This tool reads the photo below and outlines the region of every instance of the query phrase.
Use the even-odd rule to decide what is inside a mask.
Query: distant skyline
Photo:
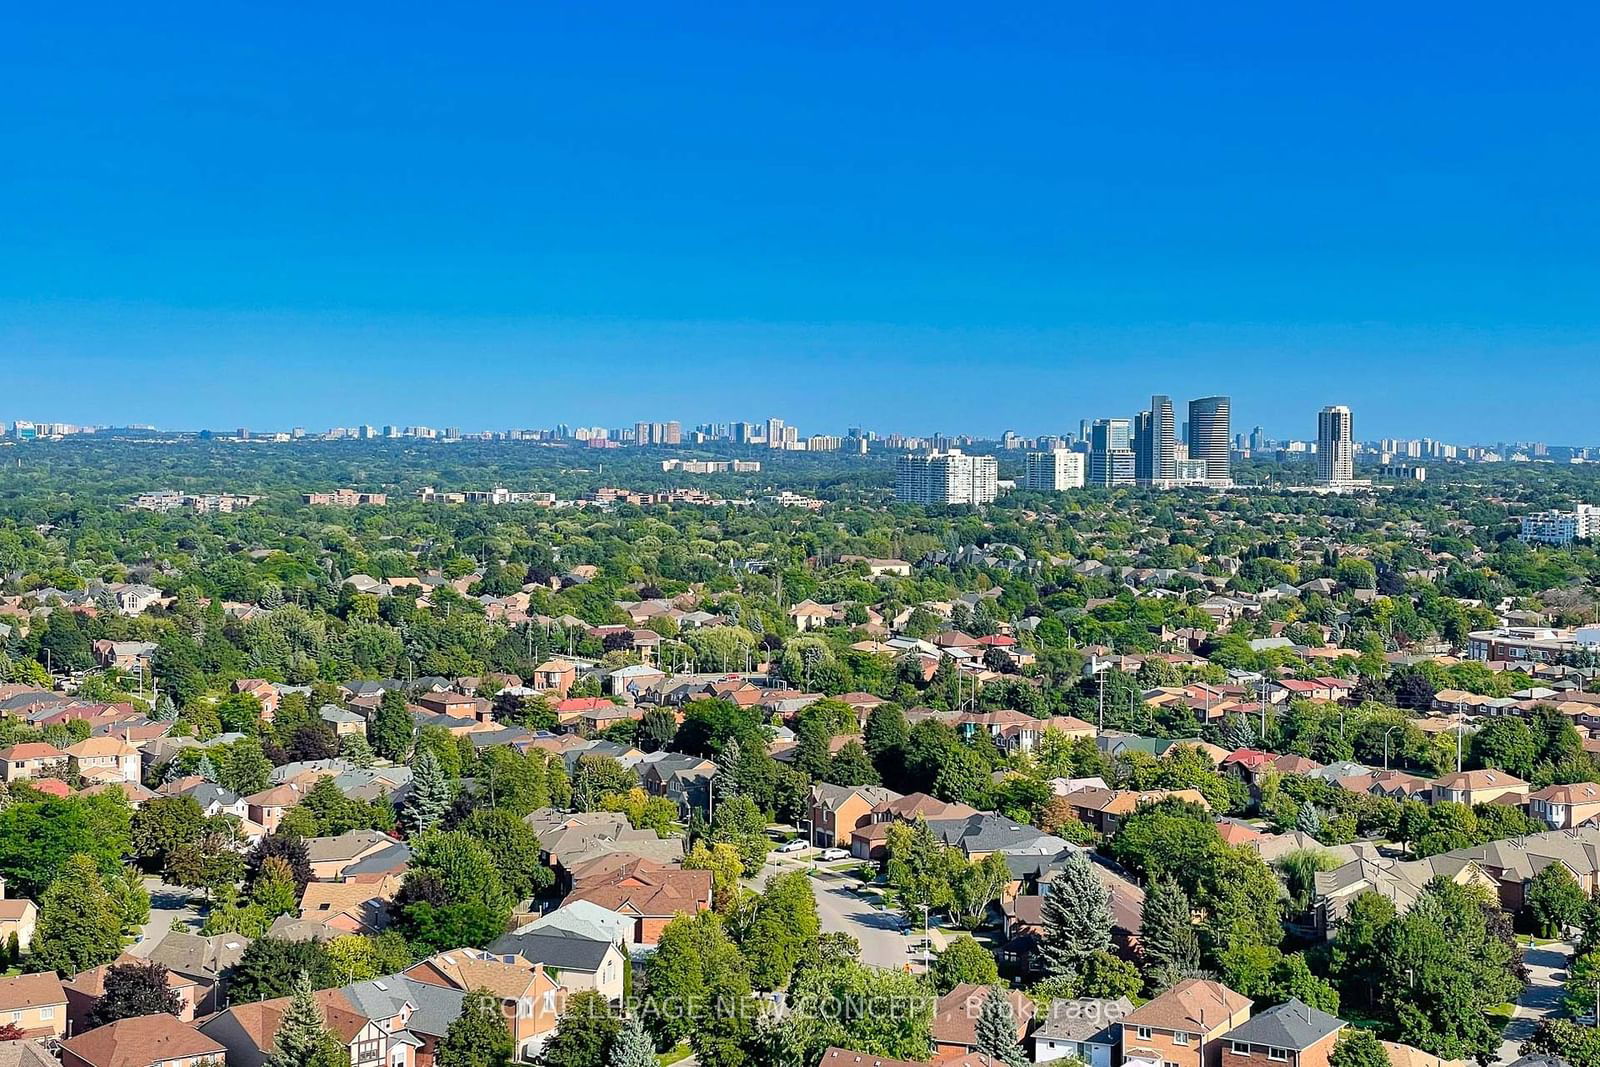
[[[8,164],[0,168],[0,417],[201,428],[408,424],[481,428],[784,417],[811,434],[857,425],[915,434],[1074,432],[1080,418],[1133,417],[1152,395],[1233,397],[1233,431],[1313,440],[1322,406],[1350,405],[1357,437],[1597,444],[1592,412],[1600,386],[1600,206],[1590,188],[1600,146],[1588,131],[1600,100],[1589,54],[1600,12],[1582,5],[1506,10],[1435,3],[1316,10],[1177,5],[1095,11],[1032,3],[989,12],[945,2],[803,9],[341,5],[312,12],[185,4],[149,10],[97,4],[17,10],[0,42]]]

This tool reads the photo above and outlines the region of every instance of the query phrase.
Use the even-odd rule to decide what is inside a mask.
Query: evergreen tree
[[[1177,882],[1169,878],[1161,878],[1152,883],[1145,900],[1141,925],[1141,942],[1146,980],[1152,993],[1158,993],[1186,978],[1198,974],[1200,967],[1200,945],[1189,899]]]
[[[746,771],[743,765],[743,755],[741,747],[736,738],[730,737],[724,746],[719,761],[723,773],[719,774],[714,781],[714,787],[717,793],[717,801],[721,803],[740,795],[746,795],[744,778]]]
[[[997,984],[989,987],[976,1024],[976,1051],[1013,1067],[1023,1067],[1027,1062],[1018,1039],[1018,1028],[1014,1010],[1004,987]]]
[[[1253,747],[1256,741],[1255,730],[1249,718],[1240,713],[1230,717],[1221,737],[1223,745],[1234,750]]]
[[[263,1067],[337,1067],[343,1053],[326,1027],[323,1013],[316,1000],[314,988],[309,976],[303,972],[295,979],[288,1006],[273,1040],[273,1048],[264,1061]]]
[[[218,771],[208,755],[202,755],[197,764],[194,773],[208,782],[217,783],[219,778]]]
[[[1113,920],[1109,904],[1109,892],[1096,875],[1085,851],[1073,851],[1050,888],[1042,908],[1044,931],[1040,944],[1040,950],[1046,972],[1053,977],[1076,977],[1093,954],[1109,947]]]
[[[424,750],[417,755],[412,766],[413,774],[410,793],[406,800],[401,822],[410,834],[415,835],[432,828],[446,813],[453,802],[453,785],[433,752]]]
[[[1297,820],[1297,830],[1314,838],[1323,831],[1323,821],[1316,807],[1309,800],[1302,803]]]
[[[169,695],[162,693],[156,698],[151,717],[155,722],[171,722],[176,720],[178,713],[177,707]]]
[[[621,1028],[614,1039],[606,1063],[606,1067],[658,1067],[658,1060],[651,1040],[644,1030],[638,1015],[634,1014],[623,1022]]]
[[[499,999],[484,990],[467,993],[460,1015],[450,1023],[445,1036],[438,1046],[435,1062],[438,1067],[504,1067],[513,1059],[514,1043]]]

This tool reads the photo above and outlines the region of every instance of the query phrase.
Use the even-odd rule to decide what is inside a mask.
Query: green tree
[[[1109,948],[1113,920],[1109,904],[1109,891],[1095,873],[1086,853],[1075,850],[1069,854],[1043,902],[1041,917],[1044,929],[1039,944],[1039,953],[1045,972],[1052,976],[1070,977],[1079,974],[1087,960],[1095,953]]]
[[[715,991],[744,981],[748,987],[745,958],[727,934],[721,918],[712,911],[693,916],[681,915],[668,923],[660,935],[656,951],[645,964],[649,994],[645,1019],[662,1047],[672,1046],[690,1035],[715,1009]]]
[[[1346,1027],[1339,1037],[1329,1058],[1330,1067],[1391,1067],[1391,1060],[1379,1039],[1372,1031],[1356,1027]]]
[[[415,835],[431,829],[448,811],[454,799],[454,786],[433,751],[425,750],[418,753],[413,762],[411,788],[401,815],[401,824],[409,834]]]
[[[174,850],[199,838],[204,832],[207,822],[204,812],[195,798],[188,795],[153,797],[131,815],[131,837],[134,857],[148,870],[161,870]]]
[[[740,941],[749,969],[751,983],[760,990],[777,990],[786,987],[793,970],[806,949],[820,933],[820,922],[810,878],[801,871],[772,875],[754,905]]]
[[[930,970],[930,977],[936,992],[943,994],[964,983],[979,985],[991,985],[999,981],[998,967],[994,955],[967,933],[955,937],[934,960]]]
[[[43,895],[33,940],[31,964],[36,969],[71,975],[114,960],[121,952],[123,919],[115,900],[105,887],[99,871],[91,857],[81,854],[68,858],[60,876]]]
[[[1566,927],[1577,924],[1584,914],[1588,899],[1565,864],[1554,861],[1541,869],[1530,882],[1527,889],[1525,905],[1531,925],[1546,937],[1556,936]]]
[[[461,825],[461,830],[480,841],[493,859],[506,891],[519,900],[527,898],[554,885],[554,873],[541,859],[541,844],[530,826],[509,812],[501,809],[477,809]]]
[[[326,1026],[323,1012],[316,999],[314,986],[308,974],[301,973],[293,982],[289,1003],[273,1038],[273,1047],[264,1060],[263,1067],[338,1067],[347,1061],[346,1054]]]
[[[717,805],[711,820],[710,837],[713,843],[729,843],[739,850],[746,877],[752,877],[758,873],[765,863],[770,843],[766,833],[767,820],[751,797],[737,796]]]
[[[327,988],[337,984],[337,978],[324,945],[314,941],[288,941],[273,937],[262,937],[254,940],[248,945],[235,966],[228,987],[230,1000],[236,1003],[255,1002],[292,995],[297,978],[306,977],[316,988]]]
[[[1152,882],[1146,896],[1141,923],[1141,945],[1146,978],[1152,994],[1161,992],[1182,980],[1200,973],[1200,943],[1189,898],[1176,881],[1170,878],[1162,878]]]
[[[743,861],[738,851],[733,845],[720,843],[709,847],[704,840],[696,843],[684,858],[682,865],[685,870],[710,870],[713,877],[713,906],[719,913],[728,914],[739,902],[742,890],[740,880],[743,873]]]
[[[383,758],[395,762],[401,762],[409,756],[413,744],[415,727],[403,693],[398,690],[387,690],[381,699],[379,707],[368,729],[368,739],[374,751]]]
[[[514,1052],[514,1042],[499,998],[484,990],[467,992],[463,1000],[461,1013],[450,1024],[438,1047],[435,1062],[441,1067],[504,1067],[511,1062]]]
[[[670,710],[663,708],[653,708],[645,713],[639,724],[635,739],[636,746],[643,752],[652,753],[668,747],[672,742],[678,728],[676,717]]]
[[[1004,1063],[1009,1067],[1021,1067],[1028,1062],[1021,1048],[1018,1033],[1019,1027],[1014,1008],[1003,986],[996,984],[990,986],[982,1004],[975,1029],[976,1051]]]
[[[542,1063],[547,1067],[605,1067],[621,1029],[621,1024],[608,1001],[598,992],[586,990],[570,993],[565,1007],[558,1020],[556,1032],[547,1043],[542,1054]]]

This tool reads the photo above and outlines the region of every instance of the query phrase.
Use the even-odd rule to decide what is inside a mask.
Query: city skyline
[[[242,12],[21,11],[2,49],[15,81],[0,104],[20,166],[0,174],[9,255],[0,267],[0,339],[11,393],[63,420],[222,426],[366,421],[513,426],[552,406],[573,422],[620,423],[781,406],[792,422],[1045,433],[1059,415],[1136,414],[1128,394],[1231,395],[1238,422],[1286,436],[1336,392],[1373,434],[1581,442],[1589,427],[1581,405],[1549,404],[1549,374],[1580,393],[1600,390],[1594,236],[1600,209],[1579,176],[1593,171],[1595,145],[1569,134],[1600,101],[1582,46],[1598,15],[1586,9],[1505,19],[1439,6],[1383,18],[1309,19],[1303,11],[1169,10],[1159,18],[1035,6],[989,20],[941,4],[877,8],[870,19],[812,10],[686,11],[463,8],[447,20],[390,12],[377,25],[356,10],[267,20]]]

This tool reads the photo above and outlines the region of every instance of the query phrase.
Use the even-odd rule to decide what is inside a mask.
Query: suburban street
[[[1567,960],[1574,946],[1566,942],[1556,942],[1528,949],[1523,959],[1529,971],[1529,984],[1517,1001],[1513,1018],[1505,1028],[1497,1063],[1509,1064],[1519,1057],[1519,1045],[1533,1035],[1540,1019],[1560,1013]]]
[[[799,870],[810,874],[817,903],[822,933],[837,932],[849,934],[860,942],[862,963],[877,967],[899,969],[910,961],[920,970],[921,955],[909,952],[909,946],[921,940],[921,929],[908,936],[900,931],[901,917],[897,912],[879,909],[854,890],[858,882],[853,876],[812,868],[810,853],[771,855],[767,864],[748,885],[759,890],[774,873]],[[930,934],[936,950],[943,942],[943,933],[935,926]]]

